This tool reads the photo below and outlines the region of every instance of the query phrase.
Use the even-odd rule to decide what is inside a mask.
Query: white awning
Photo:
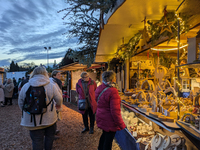
[[[157,21],[161,19],[162,16],[163,18],[163,11],[165,6],[167,6],[167,10],[168,12],[176,10],[182,2],[181,0],[125,0],[118,0],[117,3],[116,7],[111,11],[113,12],[109,12],[107,16],[104,20],[105,26],[104,24],[104,29],[101,29],[99,41],[96,55],[95,62],[106,62],[111,58],[113,57],[114,53],[116,53],[117,49],[122,44],[122,38],[124,38],[124,43],[127,43],[131,37],[139,31],[137,30],[142,30],[144,27],[144,23],[140,21],[144,20],[145,16],[147,20]]]

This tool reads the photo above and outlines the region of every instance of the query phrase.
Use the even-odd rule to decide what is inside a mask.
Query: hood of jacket
[[[29,81],[29,83],[30,85],[35,87],[44,86],[50,83],[50,82],[49,78],[45,76],[40,74],[41,75],[34,75]]]

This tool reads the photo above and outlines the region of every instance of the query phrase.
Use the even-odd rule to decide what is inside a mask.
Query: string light
[[[173,48],[167,49],[163,49],[151,48],[152,50],[161,51],[165,51],[178,50],[178,48]],[[180,49],[181,49],[188,46],[188,44],[185,45],[180,47]]]

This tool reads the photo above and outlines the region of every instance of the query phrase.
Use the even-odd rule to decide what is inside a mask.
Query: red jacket
[[[104,92],[99,99],[97,107],[96,120],[97,126],[107,132],[111,131],[114,132],[124,129],[126,127],[121,116],[121,109],[120,104],[121,106],[121,100],[117,89],[113,87],[111,87]],[[95,92],[96,101],[99,95],[103,90],[103,89],[107,87],[104,83],[98,87]]]
[[[93,115],[96,111],[97,107],[97,103],[95,99],[95,91],[97,87],[96,83],[94,80],[93,82],[91,78],[90,78],[88,83],[89,89],[89,95],[91,108],[93,112]],[[82,79],[79,79],[77,84],[76,85],[76,92],[77,92],[79,96],[79,100],[81,99],[85,99],[85,97],[82,85]],[[84,114],[85,112],[86,111],[81,111],[79,110],[80,113]]]

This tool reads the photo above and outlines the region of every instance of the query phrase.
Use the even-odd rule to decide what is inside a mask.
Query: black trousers
[[[115,136],[115,133],[117,132],[107,132],[103,130],[103,132],[100,138],[99,143],[98,150],[111,150],[112,148],[112,143]]]
[[[91,108],[92,107],[89,107],[82,116],[83,117],[83,121],[85,128],[88,128],[89,127],[88,124],[88,115],[89,113],[90,122],[90,128],[93,127],[94,127],[95,118],[95,114],[93,114],[93,112]]]
[[[5,101],[4,105],[8,105],[7,104],[9,100],[11,105],[12,103],[12,98],[9,98],[5,97]]]

